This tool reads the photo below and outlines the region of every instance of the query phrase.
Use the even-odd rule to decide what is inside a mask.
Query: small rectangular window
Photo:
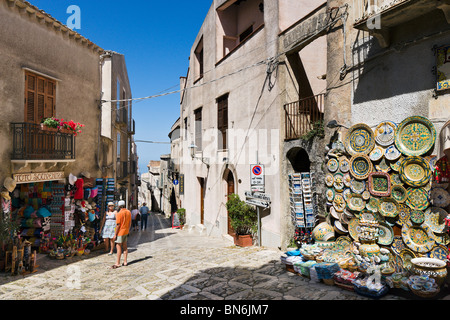
[[[201,151],[202,149],[202,108],[200,108],[194,111],[195,119],[195,144],[197,147],[197,151]]]

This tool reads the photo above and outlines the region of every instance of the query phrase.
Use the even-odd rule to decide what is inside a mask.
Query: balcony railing
[[[323,121],[324,115],[324,94],[320,94],[309,98],[302,99],[298,101],[284,105],[285,117],[285,140],[298,139],[313,129],[316,122]]]
[[[68,133],[64,133],[57,131],[53,131],[42,129],[40,125],[29,123],[11,123],[11,127],[13,135],[13,145],[12,160],[75,160],[75,135]]]

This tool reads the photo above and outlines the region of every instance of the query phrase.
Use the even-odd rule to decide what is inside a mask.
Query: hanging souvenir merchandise
[[[365,124],[357,124],[351,127],[340,144],[344,150],[332,150],[327,154],[325,178],[327,206],[325,221],[320,221],[311,232],[312,242],[302,244],[295,262],[295,272],[314,281],[337,286],[371,298],[380,298],[391,290],[405,291],[414,296],[429,298],[436,297],[447,280],[447,267],[449,263],[450,227],[450,166],[446,157],[439,159],[430,154],[435,146],[436,130],[432,122],[423,117],[415,116],[405,119],[398,125],[391,121],[385,121],[372,128]]]

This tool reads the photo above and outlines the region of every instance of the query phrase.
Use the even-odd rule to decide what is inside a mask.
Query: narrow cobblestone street
[[[152,214],[149,218],[149,229],[141,232],[132,232],[130,241],[129,266],[113,270],[108,268],[114,264],[116,256],[109,256],[102,252],[93,252],[89,256],[77,257],[64,260],[51,260],[46,256],[41,255],[38,260],[38,272],[31,275],[13,277],[0,274],[0,300],[223,300],[369,300],[354,293],[320,283],[315,283],[286,271],[280,260],[281,251],[259,247],[243,248],[236,247],[228,240],[203,236],[185,230],[171,229],[168,219],[159,214]],[[403,299],[389,294],[382,299],[390,300]]]

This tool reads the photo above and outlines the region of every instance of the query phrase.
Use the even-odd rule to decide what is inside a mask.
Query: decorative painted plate
[[[333,202],[333,207],[335,208],[337,212],[343,212],[346,206],[346,202],[342,194],[338,193],[336,193]]]
[[[350,164],[350,172],[353,177],[357,179],[362,180],[366,179],[373,170],[373,166],[371,161],[368,156],[363,154],[359,154],[352,157]]]
[[[350,174],[350,172],[349,174],[348,172],[344,174],[343,179],[344,185],[347,187],[351,187],[351,184],[352,178]]]
[[[334,176],[334,181],[333,185],[335,189],[339,192],[343,191],[344,187],[343,173],[336,173]]]
[[[402,226],[410,220],[410,214],[412,210],[411,209],[408,205],[404,204],[399,204],[398,207],[398,211],[399,211],[397,223],[398,225]]]
[[[433,237],[436,243],[442,245],[448,246],[450,243],[450,237],[448,233],[436,234],[438,233],[433,233]]]
[[[345,214],[344,213],[346,209],[344,209],[344,212],[340,214],[339,222],[340,220],[341,224],[345,225],[349,225],[348,224],[350,220],[350,218]]]
[[[327,167],[329,171],[333,173],[337,171],[339,167],[339,163],[337,159],[333,158],[331,158],[327,163]]]
[[[395,137],[395,131],[397,127],[397,126],[394,122],[390,121],[384,121],[379,124],[374,131],[375,140],[380,146],[384,146],[385,147],[390,145],[394,143]]]
[[[380,223],[379,224],[379,235],[377,243],[380,245],[384,245],[388,246],[392,244],[394,238],[394,234],[393,230],[387,223],[383,222],[382,222]]]
[[[369,191],[365,190],[362,194],[363,199],[366,201],[368,201],[370,199],[371,195]]]
[[[405,158],[404,156],[400,156],[396,161],[393,161],[389,163],[390,166],[392,170],[396,171],[397,173],[400,169],[400,167],[401,161]]]
[[[425,224],[419,225],[413,225],[410,221],[402,226],[402,238],[406,246],[410,249],[415,252],[422,253],[426,253],[430,251],[435,244],[433,237],[433,233],[429,227]]]
[[[384,198],[380,199],[379,208],[379,212],[385,217],[397,217],[399,213],[398,207],[398,203],[392,198],[387,197],[389,198]]]
[[[351,183],[351,187],[350,187],[353,193],[361,194],[364,192],[366,185],[365,181],[364,180],[360,180],[352,179]]]
[[[391,194],[391,185],[390,176],[388,173],[382,172],[373,172],[369,174],[368,179],[368,188],[370,193],[375,196],[386,197],[390,196]]]
[[[381,159],[384,155],[385,151],[382,147],[378,146],[377,146],[370,152],[369,157],[372,161],[377,161]]]
[[[334,229],[339,233],[343,234],[348,233],[348,230],[344,227],[340,221],[341,220],[338,220],[334,221]]]
[[[410,186],[415,187],[422,187],[426,185],[430,181],[431,177],[431,171],[429,165],[423,158],[419,157],[407,157],[401,162],[399,172],[400,177],[404,182]]]
[[[332,188],[328,188],[330,189],[327,189],[326,193],[326,197],[329,202],[332,202],[334,199],[335,194],[335,190]]]
[[[385,151],[385,158],[390,161],[394,161],[399,159],[401,155],[400,151],[393,145],[390,145]]]
[[[395,199],[398,203],[403,203],[406,201],[407,195],[407,190],[401,185],[394,185],[393,187],[392,185],[391,196],[391,197]]]
[[[347,204],[348,208],[353,211],[361,211],[365,208],[366,204],[366,203],[362,197],[362,195],[360,194],[353,193],[349,198]]]
[[[333,206],[331,207],[330,208],[330,213],[332,217],[336,219],[340,219],[340,215],[339,214],[335,209]]]
[[[371,197],[367,203],[366,205],[366,209],[372,212],[378,212],[379,208],[379,199],[374,197]]]
[[[328,173],[325,178],[326,185],[329,187],[332,187],[334,183],[334,176],[330,173]]]
[[[365,210],[361,212],[361,214],[360,218],[365,220],[368,221],[373,221],[379,223],[385,222],[383,217],[380,214],[376,213],[366,210]]]
[[[334,245],[336,250],[337,249],[344,250],[344,251],[351,248],[352,242],[351,238],[347,236],[341,236],[335,241]]]
[[[345,139],[345,146],[348,153],[353,156],[359,154],[364,154],[368,155],[372,151],[375,146],[374,134],[371,128],[368,125],[360,123],[362,124],[357,124],[349,128],[348,132]]]
[[[437,245],[435,246],[434,246],[430,253],[430,258],[438,259],[441,260],[446,261],[449,254],[449,252],[448,248],[442,245]]]
[[[421,188],[409,188],[407,192],[407,196],[406,203],[411,209],[416,210],[425,210],[429,205],[428,197],[428,193],[425,189]]]
[[[408,156],[420,156],[426,153],[434,146],[436,138],[436,130],[433,124],[429,120],[424,117],[418,116],[414,116],[406,119],[398,125],[395,135],[395,145],[399,151]]]
[[[411,271],[412,265],[411,260],[415,258],[416,258],[416,256],[413,251],[410,250],[406,248],[402,250],[399,255],[403,262],[403,268],[409,271],[410,269]]]
[[[422,224],[425,220],[425,215],[423,211],[417,210],[412,210],[410,214],[410,218],[412,222],[418,224]]]
[[[391,171],[391,168],[386,158],[382,158],[375,166],[376,170],[379,171],[383,172],[387,172]]]
[[[444,209],[437,207],[429,207],[425,212],[425,222],[432,231],[436,233],[444,233],[445,231],[445,227],[446,227],[444,218],[445,219],[447,217],[448,213]]]
[[[391,247],[395,254],[399,255],[402,250],[406,249],[406,247],[401,236],[394,236],[393,239],[392,245]]]
[[[349,197],[352,193],[351,189],[347,188],[345,188],[343,192],[343,195],[346,202],[347,202]]]
[[[431,199],[433,206],[444,208],[450,205],[450,195],[448,191],[442,188],[434,188],[432,189],[431,190]]]
[[[400,178],[400,175],[396,173],[394,173],[390,175],[391,177],[391,184],[395,186],[396,185],[403,185],[403,183]]]
[[[339,168],[342,173],[347,173],[349,171],[350,167],[350,162],[348,158],[344,156],[343,156],[339,158]]]
[[[360,226],[359,223],[359,218],[353,218],[355,219],[351,219],[348,225],[348,230],[351,237],[354,241],[358,241],[359,239]]]

